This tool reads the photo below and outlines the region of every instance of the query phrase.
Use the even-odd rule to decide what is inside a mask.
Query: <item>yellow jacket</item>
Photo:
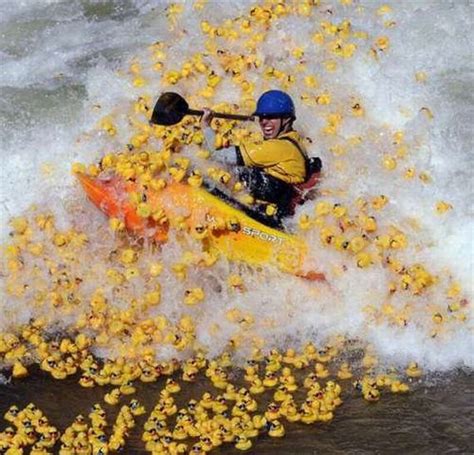
[[[306,152],[300,136],[295,130],[281,135],[274,139],[265,140],[260,142],[243,142],[239,148],[245,166],[257,167],[262,168],[268,174],[285,182],[292,184],[296,184],[304,182],[306,178]],[[296,142],[300,148],[298,148],[292,141]],[[283,139],[286,137],[290,139]]]

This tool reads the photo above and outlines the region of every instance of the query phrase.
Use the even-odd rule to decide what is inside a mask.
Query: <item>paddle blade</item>
[[[173,92],[165,92],[160,96],[155,105],[150,122],[150,123],[167,126],[173,125],[181,121],[183,117],[187,114],[189,107],[185,99],[178,94]]]

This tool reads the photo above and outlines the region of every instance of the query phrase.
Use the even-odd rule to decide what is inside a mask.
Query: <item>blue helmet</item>
[[[296,118],[295,113],[295,106],[290,96],[285,92],[278,90],[271,90],[262,94],[258,100],[256,110],[253,115],[260,117],[287,117]]]

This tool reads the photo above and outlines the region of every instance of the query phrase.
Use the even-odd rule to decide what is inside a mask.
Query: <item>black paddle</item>
[[[155,105],[150,122],[150,123],[155,124],[168,126],[176,124],[181,121],[184,116],[187,115],[202,116],[205,111],[190,109],[185,99],[178,94],[173,92],[165,92],[160,96]],[[253,116],[245,115],[218,113],[213,111],[213,117],[227,119],[248,121],[253,119]]]

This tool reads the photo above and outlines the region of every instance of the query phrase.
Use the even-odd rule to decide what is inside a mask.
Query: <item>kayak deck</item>
[[[161,190],[140,190],[135,182],[127,182],[118,176],[105,179],[92,177],[78,172],[77,177],[90,201],[106,215],[110,218],[117,218],[123,221],[127,230],[136,235],[150,237],[159,242],[166,242],[169,228],[185,229],[195,238],[201,240],[205,249],[218,252],[233,261],[242,261],[254,266],[263,265],[273,265],[285,272],[305,276],[311,279],[321,279],[322,275],[316,272],[302,273],[303,263],[308,249],[306,243],[297,237],[265,225],[255,220],[245,213],[232,206],[200,187],[194,187],[184,183],[174,182],[169,183]]]

